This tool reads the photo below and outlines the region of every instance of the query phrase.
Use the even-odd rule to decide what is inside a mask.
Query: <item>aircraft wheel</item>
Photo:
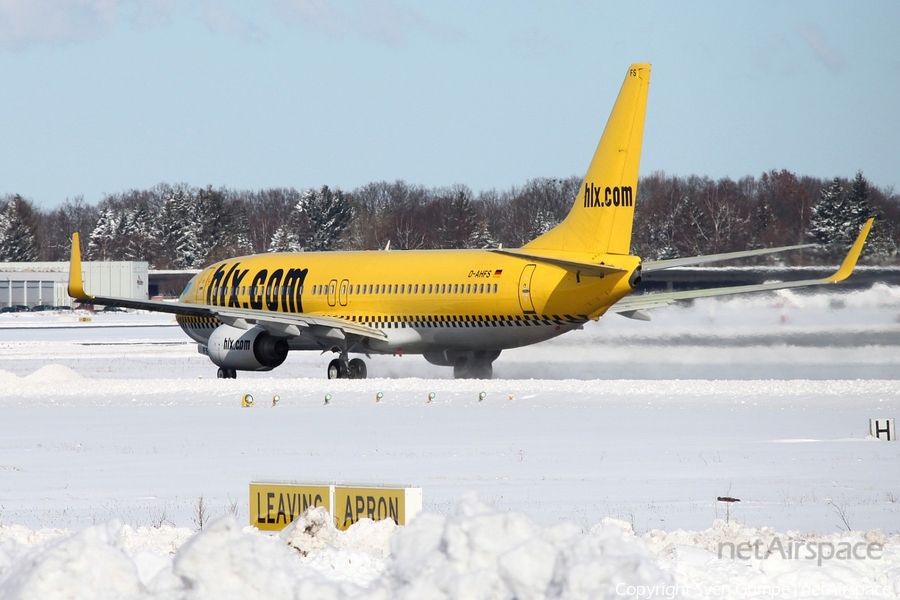
[[[348,366],[349,376],[352,379],[367,379],[367,367],[365,362],[359,358],[350,359]]]
[[[460,358],[454,366],[454,379],[492,379],[492,363],[488,361],[468,360],[465,358]]]
[[[471,373],[471,377],[475,379],[488,379],[488,380],[492,378],[492,363],[482,363],[480,364],[473,365],[473,367],[470,371]]]
[[[328,379],[338,379],[347,378],[349,369],[348,368],[347,363],[339,359],[334,359],[328,364],[327,375]]]
[[[217,372],[217,378],[222,379],[236,379],[237,375],[236,370],[230,369],[219,368]]]
[[[455,379],[469,379],[468,366],[464,359],[459,361],[457,361],[453,368],[454,374]]]

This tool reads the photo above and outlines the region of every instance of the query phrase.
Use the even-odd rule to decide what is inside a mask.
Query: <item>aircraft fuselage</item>
[[[556,266],[482,250],[437,250],[267,254],[241,257],[213,264],[194,278],[181,297],[182,303],[334,317],[382,330],[387,335],[385,340],[367,339],[351,351],[388,354],[407,353],[423,354],[451,350],[495,351],[539,342],[577,328],[591,317],[595,318],[631,290],[629,274],[641,263],[636,256],[610,256],[606,262],[627,270],[622,273],[600,277],[584,276]],[[216,324],[214,319],[179,317],[179,322],[188,335],[200,343],[205,343]],[[329,343],[311,334],[290,339],[291,350],[324,348]]]

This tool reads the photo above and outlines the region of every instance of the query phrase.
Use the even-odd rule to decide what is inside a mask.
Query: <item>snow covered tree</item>
[[[112,207],[106,207],[101,212],[96,225],[88,238],[87,258],[90,260],[98,260],[105,261],[113,259],[113,253],[115,249],[117,235],[119,228],[119,219]]]
[[[853,219],[847,196],[839,179],[835,177],[829,185],[822,189],[819,201],[813,206],[808,235],[817,242],[824,245],[834,244],[840,247],[846,246],[855,234],[849,231]]]
[[[466,244],[466,248],[475,249],[487,249],[496,248],[498,244],[492,237],[486,220],[481,219],[476,224]]]
[[[343,233],[353,218],[352,205],[349,198],[339,190],[333,190],[323,185],[319,190],[310,189],[303,193],[292,213],[288,224],[279,229],[278,240],[273,236],[270,248],[275,244],[279,247],[285,247],[292,251],[327,251],[337,248]]]
[[[153,221],[146,206],[141,205],[135,208],[126,210],[122,224],[123,238],[122,259],[130,261],[148,261],[156,254],[158,245],[154,233]]]
[[[0,207],[0,261],[17,262],[32,262],[37,260],[39,252],[36,233],[37,229],[37,217],[34,209],[30,202],[24,199],[20,195],[16,195],[6,201],[5,206]]]
[[[199,221],[200,234],[199,238],[201,245],[198,252],[199,260],[194,263],[194,267],[200,267],[215,261],[229,258],[238,255],[244,255],[252,252],[252,246],[250,242],[248,223],[244,212],[225,189],[216,190],[209,186],[196,192],[196,209]]]
[[[242,204],[242,211],[245,216],[253,251],[258,252],[272,251],[271,245],[274,234],[289,222],[290,215],[302,195],[293,188],[270,188],[255,192],[245,193]]]
[[[156,236],[161,245],[161,250],[154,266],[158,268],[193,268],[204,259],[203,245],[200,240],[201,231],[196,197],[186,185],[166,189],[161,212],[157,219]]]
[[[266,252],[272,253],[277,252],[295,252],[300,250],[300,247],[296,232],[291,231],[290,225],[281,225],[273,234]]]
[[[42,251],[41,260],[50,261],[61,261],[68,260],[71,246],[71,233],[78,232],[83,235],[88,235],[93,229],[96,224],[99,214],[98,209],[94,206],[87,204],[82,196],[77,196],[66,200],[63,204],[43,215],[39,224],[40,245]]]
[[[471,202],[472,192],[465,186],[457,186],[448,191],[445,196],[437,200],[434,207],[437,213],[437,226],[434,232],[436,236],[431,245],[432,247],[454,249],[467,247],[468,241],[477,224],[477,217]]]
[[[851,185],[848,197],[848,206],[851,226],[858,231],[871,215],[869,184],[863,175],[861,171],[858,170]]]

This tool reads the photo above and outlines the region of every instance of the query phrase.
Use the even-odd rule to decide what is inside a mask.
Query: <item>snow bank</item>
[[[698,532],[677,530],[672,532],[653,531],[642,537],[656,557],[659,566],[674,575],[680,597],[707,597],[716,589],[718,596],[731,597],[847,598],[900,597],[900,539],[887,537],[879,530],[822,535],[804,535],[792,530],[783,534],[766,527],[748,527],[739,522],[717,520],[712,528]]]
[[[135,598],[144,592],[134,561],[124,553],[121,523],[114,521],[90,528],[66,538],[35,547],[20,547],[13,541],[4,541],[0,550],[0,597],[42,600],[49,598]]]
[[[421,513],[407,528],[363,519],[344,532],[336,530],[324,509],[311,509],[278,535],[265,534],[251,527],[241,527],[230,514],[195,534],[175,527],[133,529],[116,521],[94,526],[74,535],[57,529],[32,532],[18,526],[0,526],[0,598],[320,598],[336,600],[436,599],[639,598],[777,597],[806,598],[900,597],[900,540],[877,531],[812,536],[717,521],[707,531],[652,531],[638,538],[627,523],[607,518],[587,534],[568,522],[542,528],[520,513],[496,511],[467,494],[452,514]],[[803,543],[837,546],[846,544],[877,548],[877,558],[815,560],[798,555],[781,557],[779,549]],[[720,550],[723,543],[769,550],[747,558],[734,558]]]
[[[572,524],[563,524],[544,528],[536,525],[522,514],[497,512],[469,496],[464,497],[454,514],[446,516],[430,514],[421,515],[405,528],[398,530],[391,543],[392,557],[385,578],[379,582],[389,598],[534,598],[553,597],[576,598],[620,598],[615,589],[621,584],[650,586],[667,584],[671,579],[657,567],[645,545],[627,536],[618,527],[603,527],[593,535],[584,535]]]
[[[0,370],[0,387],[7,389],[15,383],[19,381],[19,379],[17,375],[9,371],[4,370]]]
[[[521,514],[497,512],[470,496],[450,515],[423,514],[406,528],[363,520],[344,532],[337,531],[323,510],[305,514],[279,536],[263,534],[250,527],[240,527],[231,515],[214,522],[170,554],[163,548],[128,551],[124,536],[168,537],[146,529],[132,530],[115,521],[95,526],[73,535],[28,545],[22,530],[0,532],[0,598],[298,598],[541,598],[546,596],[616,598],[615,587],[622,585],[660,585],[672,581],[655,563],[645,544],[616,527],[603,527],[588,536],[569,524],[542,528]]]
[[[25,382],[34,383],[63,383],[78,382],[84,378],[74,370],[68,367],[57,364],[48,364],[38,369],[38,370],[23,378]]]

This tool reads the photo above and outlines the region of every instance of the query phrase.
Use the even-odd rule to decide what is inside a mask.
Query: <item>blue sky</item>
[[[641,171],[737,178],[783,167],[802,175],[851,177],[860,168],[873,184],[883,187],[900,185],[900,43],[896,38],[900,2],[589,2],[325,0],[0,0],[0,194],[19,193],[47,209],[79,194],[93,204],[107,194],[164,182],[244,189],[333,186],[348,189],[373,181],[402,179],[431,187],[465,183],[475,190],[504,189],[533,177],[581,175],[585,170],[630,62],[654,63]]]

